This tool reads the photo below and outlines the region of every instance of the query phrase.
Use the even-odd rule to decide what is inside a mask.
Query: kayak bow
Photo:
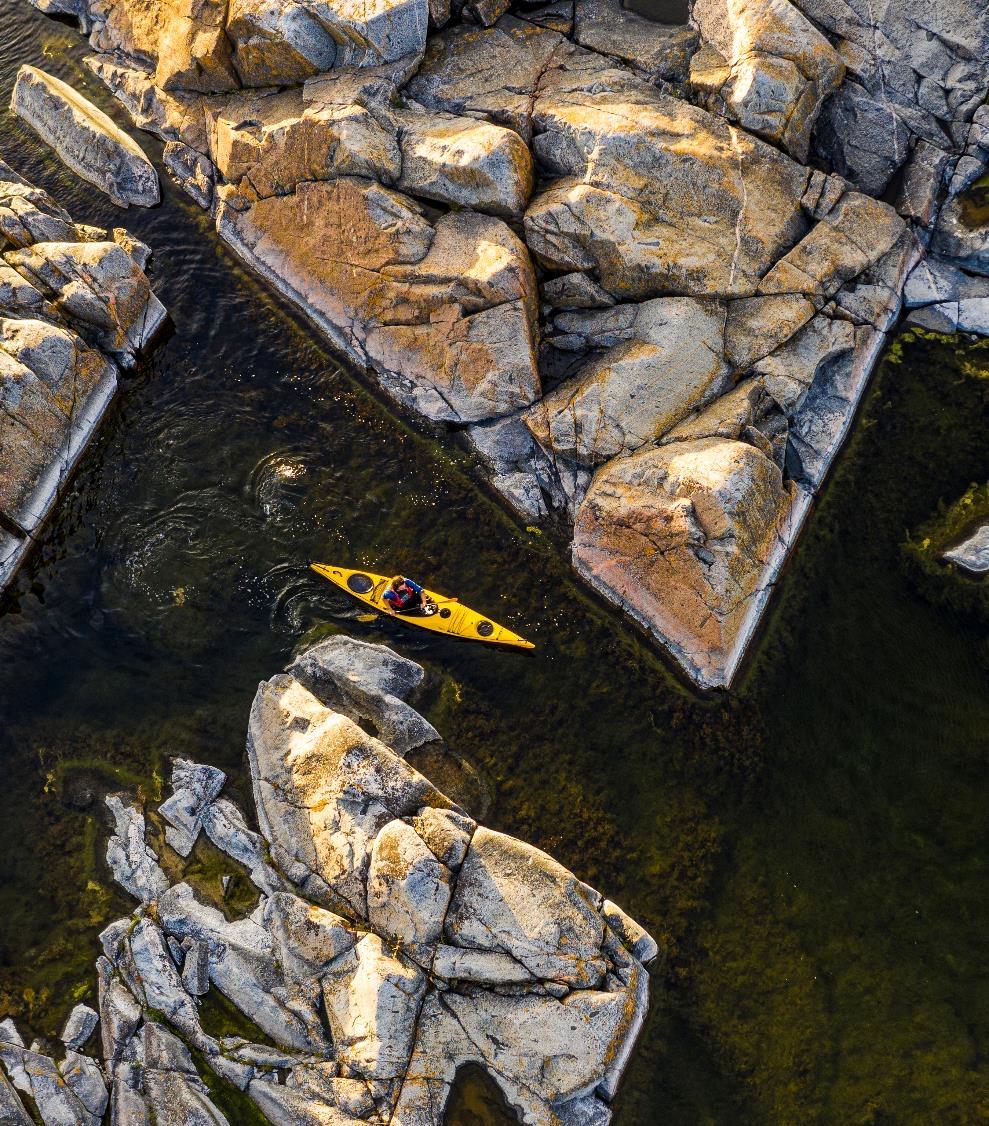
[[[405,623],[439,634],[526,649],[534,649],[535,645],[506,628],[463,605],[457,600],[424,589],[424,594],[439,607],[433,615],[393,615]],[[311,569],[367,605],[383,613],[390,613],[384,607],[382,596],[389,581],[388,577],[367,571],[351,569],[319,563],[310,563]]]

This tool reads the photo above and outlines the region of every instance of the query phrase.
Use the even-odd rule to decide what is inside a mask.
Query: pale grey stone
[[[574,7],[574,41],[583,47],[615,58],[652,82],[660,81],[681,83],[687,78],[690,58],[697,46],[698,34],[692,27],[660,24],[627,9],[619,0],[576,0]]]
[[[375,839],[371,851],[367,885],[368,922],[385,941],[406,946],[417,946],[434,943],[439,939],[450,900],[450,871],[438,860],[411,826],[402,820],[394,819],[382,828]]]
[[[168,843],[180,856],[187,857],[191,851],[202,827],[203,818],[207,808],[218,796],[226,781],[226,775],[217,768],[178,758],[173,760],[172,779],[173,794],[160,805],[159,811],[171,827],[165,832]]]
[[[983,525],[960,544],[944,553],[943,558],[974,574],[983,574],[989,571],[989,525]]]
[[[117,882],[132,895],[143,903],[150,903],[167,890],[170,884],[155,855],[145,842],[145,823],[143,814],[137,806],[125,801],[126,795],[112,794],[106,798],[106,804],[115,818],[115,833],[110,838],[107,845],[107,862]]]
[[[648,932],[617,905],[610,900],[605,900],[602,910],[605,919],[634,957],[641,963],[646,964],[655,959],[659,952],[657,943]]]
[[[89,1039],[98,1024],[99,1018],[97,1012],[87,1005],[81,1003],[74,1006],[70,1012],[59,1037],[67,1048],[76,1050],[81,1049]]]
[[[209,947],[209,980],[227,997],[278,1043],[301,1050],[322,1051],[328,1047],[312,997],[318,993],[318,983],[311,983],[309,991],[288,989],[283,969],[276,960],[274,940],[264,927],[251,918],[228,922],[218,910],[198,901],[188,884],[178,884],[160,899],[158,908],[163,927],[174,937],[195,939]]]
[[[183,940],[184,956],[182,967],[182,981],[188,993],[194,997],[203,996],[209,991],[209,949],[206,943],[194,939],[188,938]]]
[[[585,885],[546,854],[517,840],[481,827],[476,830],[457,879],[444,927],[447,942],[464,948],[509,953],[534,976],[585,988],[596,986],[604,970],[600,950],[605,926]]]
[[[25,65],[20,68],[12,97],[11,108],[36,131],[76,173],[108,195],[119,206],[126,207],[131,204],[147,207],[156,205],[160,200],[159,184],[154,167],[137,144],[94,105],[62,81],[34,67]]]
[[[403,756],[413,749],[426,743],[440,740],[439,733],[408,704],[421,687],[426,676],[422,667],[382,646],[339,635],[324,640],[304,651],[286,670],[327,706],[343,712],[358,722],[370,721],[382,739],[398,754]]]
[[[426,988],[426,978],[422,970],[401,956],[390,953],[380,937],[372,932],[365,935],[323,980],[323,993],[337,1060],[370,1079],[394,1079],[403,1077],[412,1051],[420,1003]]]

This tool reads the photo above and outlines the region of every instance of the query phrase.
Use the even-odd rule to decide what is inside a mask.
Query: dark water
[[[485,776],[493,794],[488,822],[546,848],[641,918],[663,942],[667,960],[654,976],[653,1015],[619,1100],[619,1124],[976,1121],[989,1118],[989,975],[985,961],[989,710],[985,629],[915,594],[899,558],[905,534],[989,472],[985,435],[989,353],[978,346],[910,338],[881,369],[851,445],[786,575],[754,658],[735,693],[706,700],[689,691],[624,624],[578,589],[552,540],[516,526],[474,483],[462,454],[407,429],[218,245],[204,216],[166,181],[160,210],[120,212],[65,170],[11,116],[0,114],[0,155],[85,221],[126,226],[154,246],[153,283],[174,317],[176,333],[124,390],[41,547],[15,584],[0,621],[0,1015],[13,1012],[33,1034],[53,1034],[73,1001],[92,992],[96,932],[128,904],[112,887],[101,859],[106,833],[98,796],[110,786],[157,794],[169,755],[186,754],[222,765],[241,785],[244,730],[252,692],[310,632],[328,623],[416,656],[436,674],[430,718]],[[357,622],[355,606],[304,567],[310,557],[416,572],[535,639],[537,652],[517,655],[416,637],[395,622]],[[20,62],[38,63],[71,80],[126,124],[84,69],[78,35],[11,0],[0,5],[0,105]],[[458,1099],[460,1123],[482,1121],[491,1100],[477,1090]]]

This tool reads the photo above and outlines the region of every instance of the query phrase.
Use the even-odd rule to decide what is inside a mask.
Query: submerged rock
[[[26,64],[19,69],[10,108],[31,126],[73,171],[108,195],[119,206],[154,206],[161,200],[158,179],[154,167],[137,144],[94,105],[61,80]]]
[[[478,1063],[529,1122],[608,1122],[609,1105],[648,1008],[648,964],[658,947],[639,924],[544,853],[518,840],[480,827],[385,744],[365,734],[348,716],[326,706],[289,674],[261,684],[251,716],[248,749],[260,825],[287,889],[264,893],[250,915],[230,920],[183,881],[160,890],[157,859],[147,849],[137,809],[113,796],[108,801],[119,823],[117,872],[142,905],[104,930],[98,964],[103,1064],[73,1048],[62,1065],[24,1046],[11,1021],[0,1025],[0,1099],[6,1122],[26,1123],[14,1086],[32,1095],[48,1122],[97,1123],[110,1100],[113,1122],[226,1123],[195,1067],[193,1048],[217,1079],[244,1091],[270,1123],[374,1121],[439,1126],[458,1067]],[[334,638],[297,657],[294,664],[318,688],[331,680],[343,711],[363,715],[375,696],[388,707],[422,683],[423,669],[385,649]],[[212,767],[176,759],[172,794],[160,807],[184,848],[213,820],[224,775]],[[244,1032],[259,1026],[271,1044],[235,1035],[216,1040],[201,1029],[198,998],[216,987],[244,1017]],[[92,1033],[97,1014],[80,1006],[66,1024],[66,1043],[81,1044]]]

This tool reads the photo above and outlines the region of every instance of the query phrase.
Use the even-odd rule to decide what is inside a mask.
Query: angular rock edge
[[[109,232],[75,222],[46,192],[32,186],[0,159],[0,591],[7,585],[30,550],[117,391],[121,369],[132,367],[164,323],[168,314],[153,293],[144,270],[151,250],[120,227]]]
[[[306,651],[282,674],[260,684],[251,712],[247,748],[260,834],[249,827],[240,809],[222,794],[226,776],[216,768],[179,759],[173,761],[172,793],[153,815],[178,858],[188,856],[202,835],[261,893],[249,915],[231,920],[185,881],[172,882],[146,838],[146,813],[124,794],[106,799],[116,827],[106,849],[110,869],[140,906],[102,932],[98,970],[100,1061],[82,1051],[97,1029],[97,1013],[83,1005],[70,1012],[62,1034],[65,1058],[58,1061],[37,1042],[28,1049],[10,1019],[0,1024],[0,1112],[8,1122],[31,1122],[16,1091],[30,1096],[44,1120],[96,1125],[110,1106],[111,1121],[227,1122],[196,1069],[194,1051],[219,1083],[245,1092],[269,1122],[440,1126],[456,1070],[470,1062],[484,1067],[523,1121],[534,1126],[609,1122],[609,1107],[648,1010],[648,965],[659,953],[651,936],[627,914],[537,848],[479,825],[391,749],[356,725],[372,711],[411,731],[409,702],[423,681],[423,668],[384,648],[337,635]],[[201,1027],[200,999],[216,988],[245,1016],[245,1036],[212,1037]]]

